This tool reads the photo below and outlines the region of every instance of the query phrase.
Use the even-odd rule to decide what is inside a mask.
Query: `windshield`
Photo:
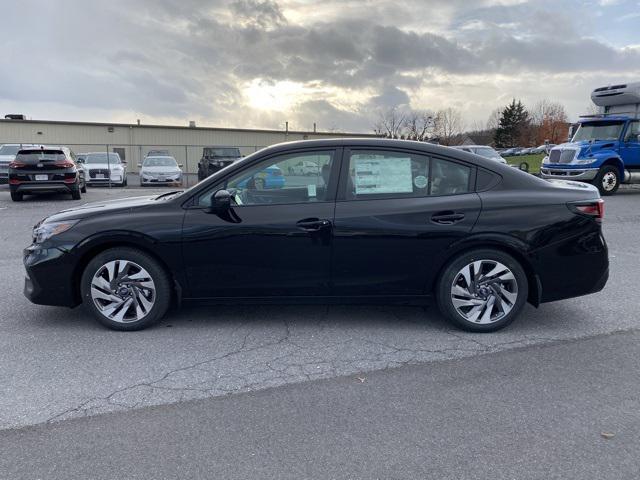
[[[143,166],[148,167],[177,167],[177,163],[175,159],[171,157],[148,157],[143,161]]]
[[[20,147],[16,145],[15,146],[11,145],[3,145],[0,149],[0,155],[16,155]]]
[[[109,159],[108,161],[106,153],[92,153],[85,156],[85,163],[90,164],[97,164],[116,163],[120,163],[120,159],[118,154],[112,153],[109,154]]]
[[[607,122],[595,122],[591,123],[581,123],[572,140],[574,142],[588,140],[618,140],[620,136],[624,123],[622,122],[617,123]]]
[[[235,148],[204,148],[204,157],[233,157],[235,158],[240,157],[239,149]]]
[[[499,155],[500,154],[491,148],[479,148],[475,150],[477,154],[482,156],[486,158],[495,159],[499,159],[503,158]]]

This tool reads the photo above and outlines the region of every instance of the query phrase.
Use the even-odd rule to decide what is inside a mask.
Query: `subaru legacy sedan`
[[[480,156],[425,143],[378,139],[340,139],[283,143],[254,153],[187,190],[105,202],[95,202],[49,216],[33,227],[33,244],[23,252],[26,269],[25,294],[33,303],[71,307],[83,304],[102,324],[117,330],[137,330],[153,324],[164,316],[172,303],[195,302],[227,304],[264,303],[358,303],[425,304],[435,300],[444,316],[459,328],[479,332],[493,331],[512,323],[527,302],[534,305],[600,291],[608,279],[608,255],[601,229],[604,210],[598,191],[590,185],[568,182],[548,182]],[[281,188],[265,189],[255,180],[274,165],[287,177]],[[315,175],[288,177],[289,167],[308,160],[319,166]]]

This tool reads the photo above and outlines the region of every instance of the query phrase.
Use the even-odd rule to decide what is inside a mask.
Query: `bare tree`
[[[439,140],[439,143],[445,145],[454,145],[459,142],[464,130],[464,124],[461,113],[459,110],[452,108],[449,108],[438,111],[435,117],[435,133]]]
[[[378,118],[374,125],[374,132],[379,135],[389,138],[400,138],[405,136],[405,124],[406,114],[395,107],[378,112]]]
[[[407,138],[412,140],[421,141],[428,141],[434,134],[435,123],[434,118],[435,116],[433,112],[426,110],[412,110],[406,114],[404,124],[404,130]]]
[[[499,126],[503,108],[499,107],[495,109],[494,109],[490,115],[486,123],[486,129],[489,130],[493,130],[495,131],[498,127]]]

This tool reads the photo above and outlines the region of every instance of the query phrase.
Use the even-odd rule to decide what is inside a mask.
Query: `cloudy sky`
[[[315,121],[321,130],[370,131],[377,111],[395,106],[434,110],[449,107],[461,109],[468,127],[486,120],[492,110],[516,97],[530,105],[543,98],[563,102],[572,118],[586,110],[592,88],[621,81],[640,80],[640,0],[323,0],[2,0],[0,113],[23,113],[34,119],[131,122],[185,124],[191,119],[203,126],[282,128],[288,120],[292,129],[310,129]]]

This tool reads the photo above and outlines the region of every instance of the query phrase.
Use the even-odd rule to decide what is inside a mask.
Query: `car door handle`
[[[327,227],[331,226],[331,221],[324,219],[312,218],[308,218],[296,222],[296,226],[301,229],[307,231],[317,231]]]
[[[449,225],[456,223],[464,219],[465,217],[464,213],[449,211],[444,212],[439,212],[431,216],[431,221],[438,224]]]

